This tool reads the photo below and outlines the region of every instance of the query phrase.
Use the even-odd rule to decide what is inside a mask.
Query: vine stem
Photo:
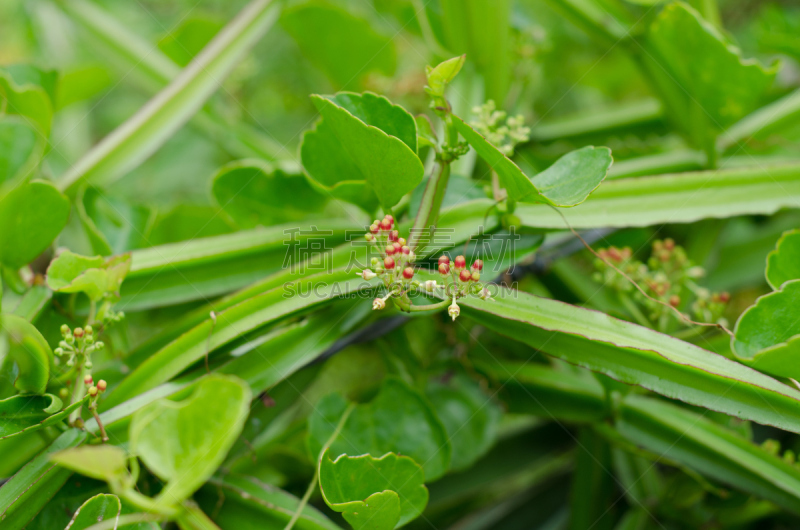
[[[76,378],[73,386],[73,390],[71,400],[71,404],[74,404],[83,399],[86,389],[84,383],[84,363],[79,363],[76,367]],[[69,423],[73,424],[77,419],[81,417],[81,411],[82,407],[79,407],[72,412],[69,418]]]
[[[283,530],[291,530],[301,515],[316,487],[319,477],[319,472],[321,460],[325,453],[339,435],[351,413],[355,408],[355,403],[350,403],[342,415],[334,431],[326,441],[321,449],[317,459],[314,475],[305,493],[292,517]]]

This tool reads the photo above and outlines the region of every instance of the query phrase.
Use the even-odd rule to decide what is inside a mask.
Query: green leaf
[[[101,445],[72,447],[55,453],[50,456],[51,461],[67,469],[95,479],[107,482],[114,488],[128,483],[130,478],[127,466],[128,456],[124,449],[117,446],[105,444]]]
[[[47,394],[41,396],[21,395],[14,396],[0,402],[0,418],[7,412],[13,414],[12,418],[0,426],[0,439],[4,439],[21,434],[29,433],[42,428],[56,424],[67,419],[70,414],[85,404],[89,398],[88,394],[83,399],[71,404],[65,408],[61,410],[62,402],[58,397]],[[38,407],[45,404],[45,408]]]
[[[604,374],[625,383],[639,385],[652,391],[696,405],[793,432],[800,432],[800,414],[796,406],[800,392],[748,367],[669,336],[593,311],[511,290],[501,289],[495,300],[464,299],[461,313],[479,319],[482,325],[527,344],[548,354]]]
[[[167,56],[180,66],[185,67],[213,38],[222,28],[225,24],[217,19],[205,16],[207,17],[194,17],[186,19],[176,28],[158,42],[158,47]]]
[[[122,507],[120,500],[116,495],[110,494],[98,494],[87,500],[75,513],[72,519],[64,530],[85,530],[101,522],[106,521],[114,520],[118,522]],[[117,523],[110,529],[117,530]]]
[[[51,394],[41,395],[18,395],[0,400],[0,438],[6,438],[40,422],[61,409],[62,403],[58,397]]]
[[[379,458],[368,455],[352,457],[342,454],[332,462],[329,449],[322,457],[319,464],[319,481],[324,500],[330,508],[343,514],[345,520],[357,530],[389,530],[405,524],[419,516],[427,504],[428,492],[424,485],[423,469],[409,457],[388,453]]]
[[[740,361],[754,368],[779,377],[800,378],[800,368],[797,361],[800,357],[800,280],[792,280],[783,284],[780,290],[768,294],[761,297],[741,315],[735,326],[731,347]]]
[[[18,118],[5,118],[0,120],[0,190],[19,181],[27,180],[33,173],[37,163],[43,153],[45,142],[41,141],[34,128],[29,124]]]
[[[303,54],[326,74],[338,88],[352,88],[358,86],[362,78],[371,72],[378,71],[387,76],[393,75],[396,67],[396,53],[392,38],[376,32],[368,20],[358,17],[330,2],[318,0],[311,0],[286,8],[281,17],[281,24],[295,40]]]
[[[69,469],[63,469],[56,466],[50,459],[52,455],[68,448],[80,445],[86,439],[86,433],[76,429],[70,429],[63,433],[46,449],[30,461],[12,477],[0,487],[0,522],[5,530],[19,530],[25,528],[28,523],[56,493],[64,484],[72,473]]]
[[[252,0],[169,85],[151,100],[148,104],[100,142],[64,174],[58,182],[59,189],[74,193],[82,183],[107,184],[119,178],[139,165],[152,154],[199,110],[210,96],[218,89],[220,79],[224,79],[237,63],[271,26],[277,17],[280,4],[266,0]]]
[[[330,445],[329,454],[336,456],[343,454],[356,455],[368,453],[376,457],[393,452],[411,457],[423,467],[426,480],[431,481],[441,476],[448,470],[452,451],[447,432],[428,402],[421,394],[397,378],[386,378],[379,393],[371,402],[358,405],[350,415],[336,440]],[[310,417],[308,443],[311,456],[316,457],[320,454],[325,443],[333,434],[339,421],[348,405],[346,400],[339,394],[330,394],[321,400]]]
[[[183,501],[202,485],[216,470],[239,435],[249,412],[251,393],[246,384],[236,377],[212,374],[200,380],[189,398],[176,402],[164,399],[157,401],[138,411],[132,419],[129,432],[131,452],[139,457],[153,473],[167,483],[156,499],[157,504],[170,506]]]
[[[706,147],[716,133],[757,108],[775,77],[777,66],[766,68],[756,61],[743,59],[739,49],[731,45],[723,35],[684,2],[673,2],[665,7],[650,25],[645,41],[644,65],[655,79],[657,87],[669,109],[667,117],[676,122],[699,147]]]
[[[260,225],[267,226],[307,217],[310,212],[319,212],[324,206],[328,197],[320,193],[311,186],[303,174],[289,174],[258,159],[248,159],[229,163],[222,167],[212,178],[212,193],[218,205],[241,227],[248,228]]]
[[[98,301],[108,296],[118,296],[121,285],[130,268],[130,253],[106,259],[101,256],[89,257],[79,255],[65,250],[57,258],[52,261],[47,270],[46,279],[47,285],[55,291],[68,293],[83,292],[93,301]]]
[[[457,375],[444,382],[435,379],[431,381],[426,389],[426,395],[439,419],[445,428],[452,451],[450,470],[461,470],[469,467],[489,450],[495,441],[502,412],[496,402],[486,395],[472,379],[463,375]]]
[[[386,98],[370,93],[359,94],[344,93],[329,97],[313,95],[312,99],[322,116],[316,127],[304,134],[301,152],[304,168],[315,182],[338,198],[352,202],[369,211],[375,208],[373,193],[384,208],[391,208],[407,193],[414,189],[423,177],[424,167],[416,154],[417,148],[416,124],[412,116],[400,106],[394,105]]]
[[[462,55],[443,61],[433,68],[426,66],[426,75],[428,85],[425,90],[431,95],[437,97],[444,97],[446,88],[449,84],[461,70],[466,60],[466,55]]]
[[[212,351],[254,330],[288,317],[330,302],[340,297],[374,287],[356,276],[351,272],[341,271],[331,274],[323,273],[286,285],[281,285],[261,295],[252,297],[217,314],[214,320],[210,319],[206,311],[204,321],[148,357],[146,361],[129,374],[114,390],[105,401],[106,407],[110,407],[167,381]]]
[[[22,185],[13,190],[0,200],[0,225],[3,229],[0,233],[0,262],[12,268],[18,269],[31,261],[47,248],[67,223],[70,207],[69,200],[51,184],[43,181],[35,181]]]
[[[793,512],[800,512],[800,471],[792,465],[773,455],[732,431],[701,415],[662,400],[631,394],[623,400],[619,409],[616,424],[618,431],[628,440],[664,458],[681,463],[714,480],[720,481],[737,489],[766,498]]]
[[[62,74],[59,80],[57,94],[57,109],[61,109],[69,106],[75,103],[86,101],[96,96],[107,89],[112,83],[111,73],[105,68],[97,64],[93,65],[83,66],[68,70]]]
[[[769,215],[783,208],[796,208],[800,200],[800,164],[781,165],[694,172],[622,179],[605,182],[586,202],[562,213],[574,228],[624,227],[660,225],[666,223],[687,223],[708,218],[723,218],[752,214]],[[514,213],[521,218],[523,226],[562,229],[566,226],[561,216],[545,205],[519,204]]]
[[[150,233],[155,215],[155,211],[147,206],[133,205],[120,198],[105,195],[99,190],[91,187],[79,192],[76,198],[76,207],[81,222],[92,247],[93,252],[106,256],[114,254],[122,254],[133,249],[151,246],[149,241]]]
[[[601,421],[610,415],[604,389],[598,380],[585,370],[576,368],[572,370],[556,369],[545,365],[493,359],[478,360],[475,367],[500,385],[500,396],[506,404],[509,412],[534,415],[545,418],[578,423]]]
[[[53,111],[53,104],[51,98],[46,89],[38,84],[39,79],[29,71],[18,80],[6,69],[0,69],[0,115],[17,115],[26,123],[34,127],[42,140],[46,140],[49,136]]]
[[[518,166],[459,117],[453,116],[453,123],[458,131],[488,164],[497,172],[502,187],[506,189],[512,199],[523,202],[538,202],[560,207],[568,207],[580,204],[596,189],[605,178],[612,162],[611,152],[609,148],[587,146],[564,155],[548,168],[531,178],[527,177]]]
[[[238,530],[283,530],[296,511],[300,502],[298,498],[272,485],[263,483],[253,477],[228,474],[219,479],[212,478],[194,497],[201,506],[207,507],[207,512],[215,514],[214,521],[222,528],[234,528]],[[340,530],[339,526],[335,524],[313,506],[306,505],[295,526],[302,530]]]
[[[774,250],[770,252],[767,258],[767,262],[765,275],[768,282],[773,289],[777,290],[787,281],[796,279],[800,279],[800,230],[794,229],[783,233],[778,241]]]
[[[44,394],[48,383],[53,354],[49,345],[43,336],[33,325],[23,318],[10,314],[1,314],[0,319],[0,336],[5,335],[8,341],[8,358],[18,366],[18,374],[14,384],[17,390],[22,393]]]

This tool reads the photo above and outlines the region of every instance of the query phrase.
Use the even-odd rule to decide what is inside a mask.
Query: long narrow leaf
[[[74,192],[84,181],[102,185],[121,177],[157,150],[160,145],[192,117],[223,82],[227,74],[260,37],[270,28],[278,16],[279,6],[270,0],[254,0],[241,11],[175,79],[143,108],[93,148],[60,178],[58,185],[62,191]]]
[[[635,384],[669,397],[745,419],[800,433],[800,392],[750,368],[667,335],[593,311],[503,288],[496,299],[488,301],[467,298],[463,304],[464,312],[489,328],[527,344],[548,354],[605,374],[624,383]]]
[[[769,215],[783,208],[796,208],[800,202],[800,164],[783,165],[708,171],[614,180],[604,183],[582,204],[562,213],[573,227],[582,228],[649,226],[666,223],[687,223],[708,218],[722,218],[753,214]],[[525,226],[545,228],[565,228],[564,220],[553,209],[543,205],[520,204],[515,212]]]

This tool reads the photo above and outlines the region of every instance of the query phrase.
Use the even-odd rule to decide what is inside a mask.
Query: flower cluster
[[[85,368],[89,371],[92,367],[91,356],[93,352],[102,350],[105,347],[103,342],[94,340],[94,332],[92,326],[88,325],[84,328],[78,327],[73,330],[65,323],[61,328],[62,339],[53,353],[60,358],[66,358],[66,366],[71,367],[76,366]]]
[[[698,286],[695,280],[705,275],[704,268],[694,265],[688,258],[684,249],[676,244],[673,239],[666,239],[653,241],[651,256],[646,263],[636,260],[630,247],[620,248],[612,246],[598,251],[599,258],[595,260],[595,268],[594,279],[630,297],[646,309],[648,319],[652,322],[662,322],[672,311],[662,304],[668,304],[674,308],[687,307],[693,319],[701,322],[725,324],[722,314],[730,297],[727,293],[711,293],[708,289]],[[650,298],[643,296],[628,279],[643,287]],[[616,272],[615,267],[629,277],[625,278]],[[684,303],[691,299],[691,303]]]
[[[514,153],[514,149],[517,144],[529,141],[530,129],[524,125],[524,116],[507,117],[506,111],[497,110],[494,100],[489,100],[486,104],[472,108],[472,112],[477,117],[470,122],[473,127],[505,155],[511,157]]]
[[[438,260],[438,273],[444,277],[444,282],[441,286],[436,280],[428,280],[424,282],[414,279],[416,272],[414,267],[415,255],[395,226],[394,218],[388,214],[381,220],[374,220],[364,238],[378,249],[380,257],[373,257],[371,261],[372,268],[356,273],[367,281],[377,277],[381,278],[387,291],[385,296],[375,298],[373,302],[373,310],[383,310],[388,300],[394,297],[401,309],[410,310],[411,302],[408,294],[415,292],[432,293],[443,289],[448,301],[453,300],[447,311],[454,320],[461,311],[455,300],[469,294],[479,295],[484,299],[491,298],[490,293],[480,282],[480,272],[483,267],[482,259],[475,260],[470,269],[466,269],[466,260],[464,256],[457,256],[451,265],[450,257],[443,255]]]

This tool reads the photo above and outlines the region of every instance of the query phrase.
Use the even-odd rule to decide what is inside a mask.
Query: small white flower
[[[453,321],[459,316],[460,312],[460,307],[459,307],[454,299],[452,303],[448,308],[448,313],[451,317]]]
[[[369,269],[366,269],[360,273],[356,273],[360,276],[365,280],[368,281],[376,277],[378,275]]]
[[[429,292],[433,292],[438,286],[436,280],[429,280],[425,282],[425,290]]]
[[[385,308],[385,300],[381,298],[375,298],[373,302],[373,310],[381,310]]]
[[[483,300],[489,300],[493,297],[487,287],[481,290],[480,297]]]

